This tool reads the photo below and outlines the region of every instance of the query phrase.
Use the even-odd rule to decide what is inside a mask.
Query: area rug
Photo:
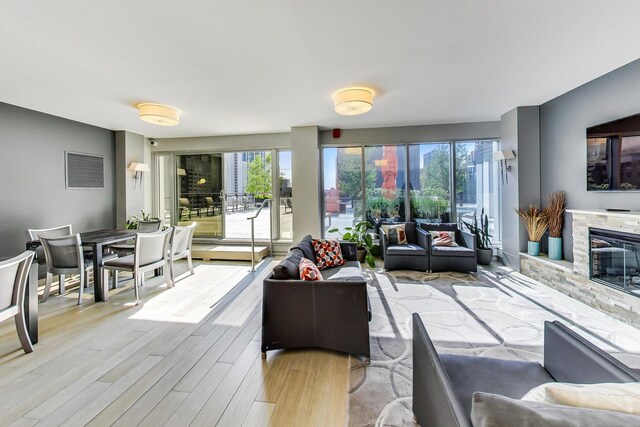
[[[579,333],[633,367],[640,367],[640,331],[601,313],[554,290],[505,268],[493,268],[480,271],[477,275],[454,273],[427,273],[407,271],[388,272],[367,269],[368,290],[372,309],[372,320],[370,324],[371,362],[367,366],[357,357],[350,357],[348,409],[348,426],[413,426],[412,403],[412,366],[411,313],[419,313],[438,351],[442,353],[452,353],[520,360],[542,361],[544,320],[560,320]]]

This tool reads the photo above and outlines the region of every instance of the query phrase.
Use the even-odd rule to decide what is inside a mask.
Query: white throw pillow
[[[613,411],[636,415],[640,415],[640,382],[630,383],[609,383],[587,384],[555,383],[546,383],[532,389],[520,400],[548,403],[582,408]]]

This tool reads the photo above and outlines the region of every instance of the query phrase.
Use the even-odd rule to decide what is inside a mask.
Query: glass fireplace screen
[[[598,281],[626,292],[640,296],[640,235],[615,231],[589,228],[590,250],[590,276],[592,280]]]

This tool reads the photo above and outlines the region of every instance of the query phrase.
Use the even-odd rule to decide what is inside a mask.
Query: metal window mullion
[[[405,154],[405,192],[404,196],[405,202],[405,222],[411,222],[410,193],[410,184],[409,180],[410,178],[409,169],[410,165],[409,158],[409,144],[404,144]]]
[[[451,207],[450,211],[451,213],[450,222],[457,223],[456,195],[456,161],[455,142],[449,142],[450,146],[450,199]]]

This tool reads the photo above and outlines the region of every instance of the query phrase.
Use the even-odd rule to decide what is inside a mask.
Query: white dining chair
[[[27,330],[24,308],[25,293],[27,280],[30,268],[35,255],[34,251],[26,251],[20,255],[5,261],[0,262],[0,321],[8,320],[13,317],[16,324],[17,333],[23,349],[27,354],[33,352],[33,346]]]
[[[169,249],[169,260],[170,278],[172,286],[175,285],[174,266],[174,262],[180,259],[187,259],[189,271],[193,276],[194,272],[191,249],[194,232],[198,223],[194,222],[188,226],[175,226]]]
[[[73,233],[71,224],[67,225],[64,225],[50,228],[32,229],[27,229],[30,240],[35,241],[39,240],[40,234],[49,237],[60,237],[69,235]],[[39,264],[38,273],[38,277],[41,278],[45,277],[46,273],[45,262],[44,249],[40,246],[35,249],[35,259]],[[61,292],[64,292],[64,283],[61,283]]]
[[[143,282],[145,273],[160,268],[164,268],[165,281],[168,287],[172,286],[168,269],[168,248],[173,228],[169,228],[165,230],[151,233],[137,233],[134,248],[134,254],[110,260],[104,262],[102,268],[104,274],[111,271],[114,289],[117,284],[117,275],[118,271],[125,271],[133,273],[134,279],[135,304],[138,305],[140,300],[139,295],[139,287]],[[107,287],[108,279],[104,276],[104,294],[107,295],[108,291]]]

